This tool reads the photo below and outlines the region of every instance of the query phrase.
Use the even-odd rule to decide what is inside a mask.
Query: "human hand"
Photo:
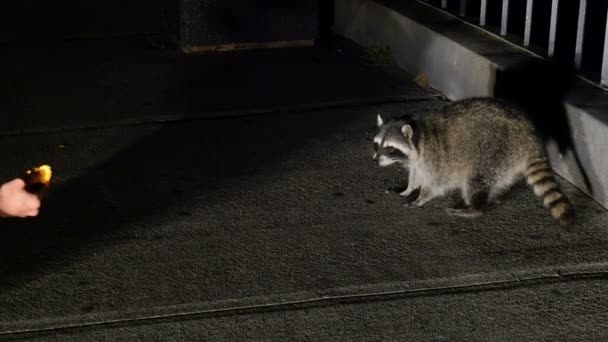
[[[25,190],[25,183],[22,179],[18,178],[0,185],[0,217],[21,217],[21,218],[33,216],[37,216],[40,208],[40,200],[37,195],[30,193]]]

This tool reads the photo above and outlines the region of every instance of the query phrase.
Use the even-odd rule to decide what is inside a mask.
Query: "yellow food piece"
[[[52,175],[52,168],[48,165],[41,165],[41,166],[30,169],[25,172],[31,179],[31,183],[41,183],[45,185],[49,185]]]

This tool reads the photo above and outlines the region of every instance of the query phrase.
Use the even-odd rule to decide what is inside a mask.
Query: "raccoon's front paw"
[[[483,211],[477,210],[470,208],[447,208],[446,210],[448,214],[455,216],[470,218],[475,218],[479,217],[483,215]]]
[[[411,206],[415,207],[419,207],[420,208],[424,206],[427,202],[428,201],[421,201],[418,199],[417,199],[411,203]]]
[[[407,201],[404,205],[405,208],[421,208],[429,201],[421,201],[418,199],[416,199],[416,200],[408,202]]]
[[[407,203],[411,203],[415,201],[419,196],[420,192],[420,187],[419,187],[412,190],[407,190],[400,193],[400,196],[404,196],[407,198],[405,198]]]

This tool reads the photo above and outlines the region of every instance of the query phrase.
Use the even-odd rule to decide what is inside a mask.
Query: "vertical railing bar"
[[[559,4],[559,0],[552,0],[551,14],[550,25],[548,53],[548,57],[553,57],[555,52],[556,35],[557,27],[557,17]]]
[[[487,0],[481,0],[480,19],[480,26],[485,26],[486,24],[486,20],[487,4]]]
[[[460,16],[464,16],[466,15],[467,5],[467,0],[460,0],[460,9],[459,14]]]
[[[524,42],[524,46],[527,47],[530,45],[531,29],[532,25],[533,5],[533,0],[527,0],[526,12],[525,21]]]
[[[604,87],[608,88],[608,14],[607,12],[606,23],[606,28],[604,45],[603,56],[602,67],[601,82],[601,86]]]
[[[441,7],[444,9],[448,8],[447,7],[447,0],[442,0],[441,3]]]
[[[509,0],[503,0],[502,11],[501,25],[501,29],[500,34],[503,36],[507,35],[508,17]]]
[[[575,51],[575,65],[576,69],[580,69],[582,64],[583,45],[584,39],[585,21],[587,4],[587,0],[580,0],[579,14],[578,19],[576,40]]]

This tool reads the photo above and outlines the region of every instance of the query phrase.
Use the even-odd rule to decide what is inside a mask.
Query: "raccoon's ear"
[[[378,114],[377,117],[377,125],[378,127],[382,126],[383,122],[383,120],[380,114]]]
[[[404,136],[408,139],[411,139],[413,135],[413,131],[411,126],[409,124],[405,124],[401,127],[401,131]]]

